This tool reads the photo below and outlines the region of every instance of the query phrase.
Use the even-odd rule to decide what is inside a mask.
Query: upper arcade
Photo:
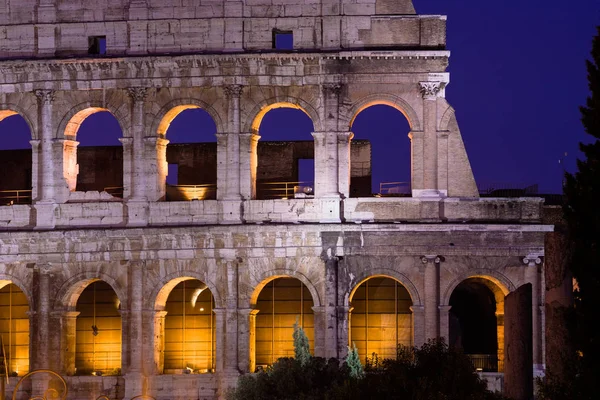
[[[102,56],[149,55],[202,53],[259,52],[288,50],[301,51],[321,51],[383,49],[437,50],[446,48],[446,16],[421,16],[416,14],[411,0],[315,0],[308,2],[301,0],[195,0],[182,3],[162,0],[125,0],[99,1],[45,0],[37,2],[27,2],[19,0],[0,0],[0,59]]]

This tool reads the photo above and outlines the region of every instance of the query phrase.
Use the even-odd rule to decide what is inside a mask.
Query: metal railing
[[[32,200],[32,190],[2,190],[0,193],[0,205],[26,204],[31,204]]]
[[[497,354],[467,354],[477,372],[503,372],[503,361],[499,361]]]
[[[313,186],[313,182],[304,181],[304,182],[299,181],[297,182],[271,182],[259,183],[257,186],[258,198],[263,200],[278,199],[303,198],[310,198],[314,196]]]
[[[379,193],[381,196],[392,197],[404,197],[411,196],[412,192],[411,191],[411,182],[381,182],[380,185]]]

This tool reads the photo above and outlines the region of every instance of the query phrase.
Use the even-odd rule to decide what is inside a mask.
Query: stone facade
[[[445,48],[445,16],[416,16],[411,0],[219,1],[112,0],[108,1],[0,0],[0,119],[19,113],[32,130],[32,204],[0,206],[0,287],[12,283],[24,293],[29,305],[29,369],[50,368],[67,376],[72,399],[85,399],[107,394],[128,399],[143,393],[162,400],[221,397],[239,374],[255,370],[257,299],[267,282],[289,276],[301,281],[311,294],[314,319],[314,355],[344,358],[348,341],[353,291],[369,278],[383,276],[396,280],[408,291],[412,304],[411,344],[419,345],[436,336],[449,337],[449,316],[452,293],[461,282],[472,279],[488,282],[497,300],[499,343],[502,335],[502,303],[504,295],[529,282],[533,286],[533,360],[537,369],[543,369],[543,276],[544,234],[553,228],[542,223],[542,199],[479,198],[455,114],[445,98],[449,53]],[[412,197],[350,197],[352,122],[359,112],[375,103],[392,106],[404,113],[411,127]],[[315,197],[258,201],[256,186],[260,121],[269,110],[280,107],[301,108],[314,124]],[[164,329],[167,298],[176,285],[191,278],[203,282],[214,297],[214,372],[174,375],[164,373]],[[216,200],[166,202],[168,126],[182,110],[201,107],[211,115],[217,127],[216,160]],[[120,300],[121,330],[121,376],[75,376],[77,301],[87,286],[98,280],[108,283]],[[110,110],[122,128],[123,199],[102,191],[78,191],[78,128],[90,114]],[[282,32],[292,33],[294,51],[283,52],[273,49],[274,36]],[[90,54],[90,42],[106,37],[106,54]]]

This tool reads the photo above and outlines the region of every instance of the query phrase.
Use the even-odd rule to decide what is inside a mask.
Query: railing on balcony
[[[198,185],[166,185],[166,197],[167,201],[180,201],[203,200],[212,200],[216,199],[217,184],[200,184]]]
[[[304,181],[306,182],[274,182],[258,183],[258,198],[263,200],[278,199],[303,198],[310,198],[314,197],[313,182]]]
[[[2,190],[0,193],[0,205],[26,204],[31,204],[32,200],[32,190]]]
[[[409,197],[412,195],[411,186],[411,182],[382,182],[380,184],[379,195],[383,197]]]
[[[499,361],[497,354],[467,354],[471,361],[477,372],[503,372],[503,361]]]

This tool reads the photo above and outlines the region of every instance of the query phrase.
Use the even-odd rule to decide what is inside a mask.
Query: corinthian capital
[[[223,91],[224,89],[225,94],[228,99],[233,98],[239,98],[241,95],[243,91],[243,86],[241,85],[226,85],[228,86],[224,86]]]
[[[425,82],[419,82],[419,89],[424,99],[429,100],[434,100],[438,95],[440,91],[447,85],[443,82],[435,81],[430,82],[429,80]]]
[[[143,102],[147,96],[148,88],[138,87],[133,87],[127,89],[129,96],[136,102]]]
[[[342,84],[338,82],[339,83],[323,83],[322,88],[323,92],[327,95],[334,95],[338,96],[341,92],[342,86]]]
[[[55,91],[51,90],[41,89],[39,89],[34,91],[35,96],[39,99],[42,104],[46,104],[47,105],[52,104],[55,98]]]

